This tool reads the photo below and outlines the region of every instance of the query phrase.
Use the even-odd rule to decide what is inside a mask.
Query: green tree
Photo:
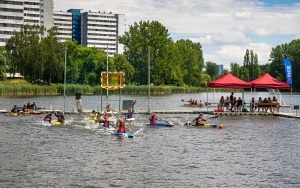
[[[136,83],[144,84],[144,85],[148,83],[148,53],[150,48],[150,62],[151,78],[151,82],[155,84],[161,83],[161,73],[165,68],[166,63],[162,64],[160,60],[162,56],[161,51],[164,51],[164,47],[165,48],[172,43],[172,39],[169,36],[168,31],[163,25],[156,21],[149,22],[141,21],[129,27],[129,32],[125,32],[125,34],[119,38],[120,43],[125,45],[124,55],[135,69],[135,75],[132,80]]]
[[[210,79],[215,79],[218,75],[218,65],[216,63],[209,61],[207,62],[206,63],[206,70],[205,72],[212,78]]]
[[[0,81],[6,80],[6,51],[4,47],[0,47]]]
[[[240,70],[240,65],[234,62],[231,62],[230,65],[230,72],[235,76],[239,78]]]
[[[18,72],[22,74],[25,78],[33,80],[38,77],[42,73],[39,66],[42,54],[40,47],[40,37],[43,33],[43,27],[35,25],[22,25],[20,32],[15,32],[13,36],[8,40],[5,47],[9,57],[11,63],[7,64],[9,73],[14,73]]]
[[[125,73],[126,77],[126,83],[132,83],[132,80],[135,72],[134,68],[128,61],[124,55],[122,55],[118,54],[120,55],[116,55],[113,57],[113,61],[115,65],[116,71],[121,71]]]
[[[181,66],[182,70],[184,70],[184,75],[183,80],[186,85],[193,86],[200,86],[201,84],[201,77],[202,71],[204,67],[204,61],[203,56],[202,47],[200,43],[193,43],[192,41],[188,40],[177,40],[175,44],[177,47],[179,51],[178,51],[180,58],[181,62],[178,62],[178,64],[176,64]]]
[[[50,29],[49,28],[47,37],[43,38],[41,42],[43,54],[42,59],[42,63],[40,67],[44,72],[43,76],[43,80],[47,80],[49,84],[53,82],[51,81],[58,82],[63,82],[64,69],[65,53],[65,45],[62,43],[60,43],[57,37],[57,29],[58,28],[54,27]]]

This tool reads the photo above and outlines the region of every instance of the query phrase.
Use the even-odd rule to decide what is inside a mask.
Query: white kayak
[[[130,122],[135,120],[135,118],[125,118],[127,119],[125,120]]]

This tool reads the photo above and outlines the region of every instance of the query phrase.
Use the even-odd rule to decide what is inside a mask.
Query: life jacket
[[[133,118],[132,112],[128,112],[127,117],[128,119]]]
[[[150,118],[150,124],[156,124],[156,117],[152,116]]]
[[[202,118],[199,117],[196,122],[197,125],[202,124]]]
[[[119,133],[126,133],[125,127],[124,123],[120,123],[119,128],[117,131]]]
[[[109,127],[109,121],[108,120],[104,120],[103,125],[105,127]]]

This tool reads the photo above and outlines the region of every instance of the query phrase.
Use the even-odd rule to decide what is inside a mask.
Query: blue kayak
[[[112,132],[112,135],[116,135],[117,136],[127,138],[125,137],[132,138],[133,138],[133,134],[129,133],[124,133]]]
[[[154,124],[144,124],[147,126],[156,126],[169,127],[173,127],[174,125],[164,122],[157,122]]]

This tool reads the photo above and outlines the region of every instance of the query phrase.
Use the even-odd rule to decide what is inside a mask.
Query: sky
[[[54,10],[59,11],[65,11],[72,8],[87,11],[101,11],[111,12],[117,14],[125,14],[126,24],[126,32],[130,26],[141,21],[159,21],[168,31],[171,38],[175,41],[181,39],[188,39],[194,42],[200,42],[202,46],[205,62],[210,61],[220,65],[222,64],[226,69],[230,69],[230,63],[235,62],[242,65],[246,49],[253,50],[258,56],[258,61],[260,65],[268,63],[270,53],[272,49],[281,44],[289,43],[295,39],[300,39],[300,0],[198,0],[117,0],[54,0]]]

